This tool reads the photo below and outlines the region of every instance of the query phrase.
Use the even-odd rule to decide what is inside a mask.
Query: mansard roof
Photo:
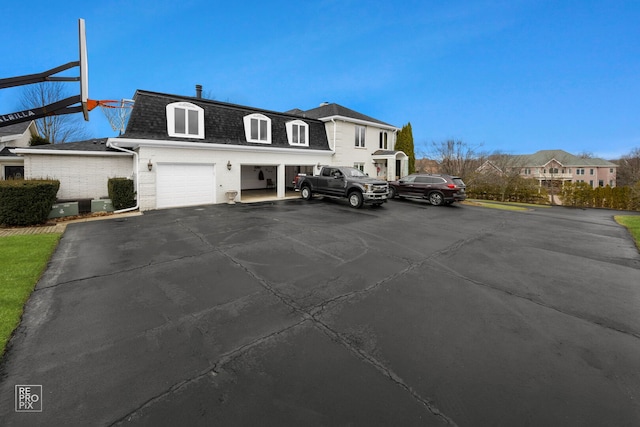
[[[272,141],[268,147],[276,147],[303,150],[330,150],[323,121],[313,118],[278,112],[201,98],[167,94],[138,90],[134,98],[135,103],[123,137],[129,139],[141,139],[220,144],[265,147],[265,144],[248,142],[245,135],[243,118],[249,114],[258,113],[271,119]],[[175,102],[188,102],[196,105],[204,109],[204,139],[175,137],[168,136],[166,106]],[[309,126],[309,146],[293,146],[288,143],[285,124],[294,120],[302,120]]]

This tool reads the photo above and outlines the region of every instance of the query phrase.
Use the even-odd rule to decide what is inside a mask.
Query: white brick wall
[[[24,155],[25,178],[30,179],[56,179],[60,181],[60,188],[57,195],[57,199],[76,199],[89,198],[96,199],[108,196],[107,182],[109,178],[116,177],[132,178],[133,161],[131,156],[102,156],[80,155]]]

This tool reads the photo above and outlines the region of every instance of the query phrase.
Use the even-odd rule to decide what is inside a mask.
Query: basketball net
[[[118,131],[121,136],[124,133],[134,104],[134,101],[130,99],[123,99],[118,101],[114,100],[109,100],[95,101],[105,115],[114,131]]]

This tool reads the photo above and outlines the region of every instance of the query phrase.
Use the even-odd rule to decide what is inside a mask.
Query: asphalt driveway
[[[392,201],[381,208],[350,209],[345,202],[293,200],[258,204],[220,205],[149,212],[142,216],[69,225],[48,268],[27,305],[23,320],[0,366],[0,418],[3,426],[174,425],[247,426],[420,426],[443,425],[484,426],[599,425],[636,426],[640,424],[640,256],[626,230],[614,223],[612,211],[541,208],[527,212],[509,212],[470,206],[434,207],[422,202]],[[16,412],[16,385],[41,385],[42,412]]]

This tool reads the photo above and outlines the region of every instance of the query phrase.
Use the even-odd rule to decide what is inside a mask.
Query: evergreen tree
[[[402,128],[397,134],[397,137],[395,146],[395,150],[404,152],[409,158],[408,161],[408,165],[409,173],[415,172],[415,160],[414,143],[411,124],[410,122],[405,125]]]

